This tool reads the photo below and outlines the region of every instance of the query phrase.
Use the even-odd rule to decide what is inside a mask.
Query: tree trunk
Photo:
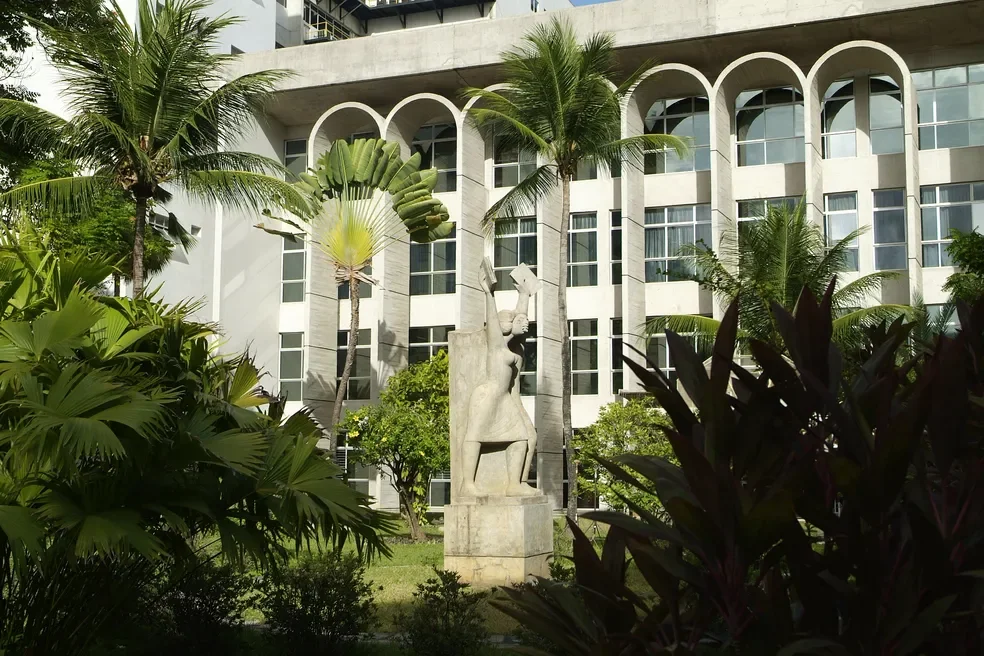
[[[113,277],[113,293],[114,297],[120,297],[121,291],[121,279],[120,274],[114,272]]]
[[[132,295],[135,299],[142,296],[144,287],[144,254],[145,230],[148,208],[148,198],[136,197],[136,211],[134,229],[134,239],[132,257]]]
[[[426,537],[421,526],[416,514],[414,506],[415,496],[412,491],[400,492],[399,496],[406,516],[411,538],[416,542],[423,541]]]
[[[558,282],[558,319],[560,323],[561,337],[562,391],[562,428],[563,442],[566,448],[568,490],[567,517],[573,521],[577,521],[577,465],[572,443],[572,368],[566,294],[567,290],[569,250],[570,216],[570,180],[565,176],[561,182],[562,196],[560,231],[561,250],[560,254],[561,270]]]
[[[352,369],[354,365],[358,343],[360,300],[359,282],[354,276],[350,275],[349,280],[351,308],[351,314],[350,329],[348,338],[346,358],[340,379],[337,386],[333,407],[331,431],[333,435],[336,427],[340,421],[344,402]]]

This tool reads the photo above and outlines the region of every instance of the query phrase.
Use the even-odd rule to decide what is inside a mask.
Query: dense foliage
[[[247,356],[221,357],[214,348],[215,327],[191,320],[192,307],[93,295],[112,269],[108,262],[86,253],[57,257],[45,251],[30,232],[0,237],[0,566],[0,649],[33,648],[36,653],[75,654],[107,627],[105,623],[148,578],[157,563],[193,560],[207,536],[228,562],[274,566],[290,555],[289,545],[314,539],[337,545],[350,535],[367,554],[387,551],[379,532],[389,530],[389,519],[368,509],[369,500],[346,485],[338,468],[315,449],[321,431],[305,412],[283,418],[283,405],[259,391],[259,373]]]
[[[278,81],[287,75],[282,71],[260,71],[229,79],[228,70],[235,57],[219,47],[219,34],[240,20],[225,15],[211,19],[205,12],[209,0],[136,0],[137,22],[130,25],[116,0],[111,0],[95,20],[67,24],[37,23],[48,55],[65,82],[65,98],[73,116],[67,120],[22,100],[0,98],[0,132],[7,141],[73,163],[84,173],[19,185],[0,195],[0,208],[9,214],[40,206],[53,215],[83,209],[108,187],[121,190],[135,205],[132,282],[134,296],[141,295],[144,285],[144,237],[150,213],[168,204],[177,190],[200,202],[251,212],[271,203],[302,214],[309,210],[307,200],[283,179],[287,172],[279,161],[252,153],[230,150],[252,127]]]
[[[484,218],[488,229],[498,219],[527,215],[559,188],[560,200],[555,224],[560,233],[559,273],[556,295],[553,299],[544,291],[539,302],[557,302],[560,335],[562,440],[568,445],[572,438],[571,399],[571,356],[567,308],[570,213],[570,183],[581,169],[605,170],[615,162],[640,166],[646,152],[673,149],[684,153],[687,145],[674,136],[647,134],[621,138],[622,102],[654,62],[647,62],[616,84],[619,69],[614,36],[608,33],[594,34],[581,43],[571,23],[557,18],[530,30],[520,45],[502,54],[505,81],[495,90],[467,88],[462,93],[478,101],[468,112],[490,140],[495,139],[497,152],[524,151],[542,162],[489,208]],[[568,517],[577,515],[577,482],[576,459],[568,459]]]
[[[401,643],[412,656],[472,656],[480,652],[488,637],[481,610],[488,593],[472,591],[468,583],[463,583],[456,572],[435,569],[436,576],[417,586],[410,610],[396,618],[401,634]]]
[[[898,365],[895,357],[912,330],[899,319],[881,330],[861,371],[849,381],[842,376],[843,357],[833,342],[833,283],[819,302],[807,288],[800,296],[793,316],[777,303],[771,307],[788,359],[773,345],[755,339],[748,344],[762,370],[754,375],[734,361],[739,309],[731,305],[719,327],[709,373],[687,340],[670,331],[668,339],[681,384],[696,406],[692,409],[666,377],[628,362],[674,423],[667,433],[680,466],[660,457],[625,455],[605,464],[612,473],[657,496],[670,517],[668,523],[638,507],[636,517],[603,511],[588,515],[611,526],[600,553],[573,523],[577,591],[543,580],[536,594],[510,590],[498,605],[569,654],[819,654],[978,655],[984,648],[984,501],[984,360],[984,303],[959,309],[962,329]],[[626,584],[627,552],[646,583],[632,587]]]
[[[322,654],[345,653],[340,650],[343,644],[363,637],[374,625],[376,608],[372,586],[364,580],[365,566],[354,554],[319,553],[307,556],[284,570],[270,573],[263,581],[260,607],[273,638],[290,654]]]
[[[399,496],[401,509],[410,527],[411,535],[416,541],[424,538],[421,521],[426,510],[427,487],[434,474],[450,467],[449,406],[449,362],[446,352],[441,351],[430,359],[413,365],[391,377],[376,403],[348,413],[339,427],[352,444],[357,444],[359,462],[383,469],[390,479]]]
[[[859,346],[864,329],[909,312],[908,306],[872,304],[872,296],[878,292],[883,282],[897,276],[897,272],[876,272],[859,276],[844,285],[840,279],[849,266],[861,228],[829,245],[822,227],[809,221],[802,203],[794,208],[783,205],[769,207],[764,218],[742,222],[739,226],[722,232],[718,251],[703,243],[682,248],[680,254],[693,257],[692,279],[711,291],[723,306],[739,303],[738,349],[740,354],[747,355],[749,341],[760,340],[782,350],[783,342],[779,323],[771,309],[775,303],[791,312],[804,287],[819,297],[833,280],[837,287],[832,297],[834,342],[853,353]],[[699,352],[708,352],[720,325],[719,320],[699,315],[656,316],[646,327],[650,335],[662,334],[666,329],[694,336]]]
[[[657,498],[620,478],[596,463],[629,453],[646,456],[657,456],[673,460],[672,449],[664,431],[672,426],[666,413],[650,398],[633,398],[626,401],[617,401],[602,407],[594,424],[575,432],[574,443],[581,465],[579,469],[580,494],[588,493],[603,499],[606,505],[614,510],[627,511],[629,502],[652,512],[659,512],[661,508]]]
[[[943,290],[950,292],[953,297],[969,302],[984,296],[984,236],[975,231],[967,233],[954,231],[952,235],[953,240],[947,248],[953,264],[960,269],[948,277]]]

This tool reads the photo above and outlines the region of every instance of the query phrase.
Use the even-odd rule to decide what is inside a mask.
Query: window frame
[[[288,179],[299,180],[299,173],[295,172],[290,167],[299,161],[303,161],[303,169],[299,172],[306,172],[308,168],[307,143],[307,139],[302,138],[300,139],[285,139],[283,145],[283,160],[284,166],[293,177]],[[301,144],[301,152],[292,152],[292,146],[296,148],[297,144]]]
[[[597,212],[571,212],[570,217],[570,227],[568,237],[568,257],[567,274],[568,278],[567,287],[593,287],[598,285],[598,227]],[[589,235],[588,251],[594,251],[594,257],[590,260],[573,261],[574,253],[574,247],[578,235],[585,235]],[[584,218],[593,217],[593,227],[587,228],[575,228],[575,218]],[[579,270],[583,269],[587,271],[588,283],[578,282],[575,275],[575,268]],[[590,245],[590,237],[593,233],[595,241]]]
[[[571,356],[571,385],[572,395],[585,396],[597,395],[599,391],[599,366],[598,319],[575,319],[568,321]],[[575,345],[582,342],[593,342],[594,350],[593,354],[594,362],[594,367],[590,369],[575,369]],[[577,382],[586,378],[588,382],[587,388],[594,391],[582,392]],[[586,321],[587,327],[591,334],[583,335],[576,334]],[[589,344],[589,360],[591,359],[590,348]]]
[[[832,215],[843,215],[854,214],[854,227],[853,231],[858,229],[859,223],[858,196],[857,191],[850,192],[841,192],[824,194],[824,235],[828,249],[836,240],[832,240],[830,236],[829,219]],[[854,210],[829,210],[829,200],[834,197],[839,196],[853,196],[854,202]],[[859,249],[859,240],[855,238],[854,243],[849,250],[852,250],[854,254],[854,268],[845,269],[844,272],[856,272],[860,270]]]
[[[492,135],[492,164],[493,188],[509,188],[515,186],[535,171],[537,167],[537,157],[535,152],[517,147],[515,160],[497,162],[498,155],[500,135]],[[514,170],[516,178],[516,182],[509,184],[502,183],[506,170]]]
[[[920,187],[921,214],[920,219],[920,238],[922,266],[926,268],[953,267],[952,260],[944,264],[944,260],[950,257],[947,248],[952,241],[949,237],[949,231],[945,238],[942,232],[942,209],[952,207],[969,206],[971,223],[970,230],[974,229],[973,207],[980,204],[984,213],[984,181],[952,183],[933,185],[924,185]],[[968,201],[961,201],[941,202],[942,189],[962,186],[968,187]],[[925,228],[928,212],[932,212],[936,237],[932,239],[925,239]],[[931,263],[927,264],[927,248],[936,248],[935,264]],[[932,200],[927,200],[929,192]]]
[[[283,397],[285,389],[285,383],[291,386],[287,391],[287,401],[303,401],[305,370],[305,345],[304,332],[281,332],[279,336],[278,365],[278,394]],[[300,358],[300,377],[283,378],[284,363],[284,354],[298,353]],[[286,336],[300,337],[300,344],[296,346],[283,346]],[[296,385],[297,399],[292,398],[291,391]]]
[[[932,150],[984,146],[984,63],[970,63],[941,67],[912,72],[912,79],[917,97],[917,124],[920,150]],[[968,98],[968,118],[938,120],[939,113],[937,100],[939,92],[966,87]],[[940,147],[940,127],[945,129],[966,124],[967,134],[966,143]],[[964,82],[955,84],[936,81],[938,73],[943,73],[963,69]],[[974,105],[972,96],[974,88],[980,87],[981,107],[978,117],[972,116]],[[931,97],[932,116],[927,121],[923,115],[924,99]],[[981,137],[978,143],[973,143],[970,137],[972,124],[978,124]]]
[[[456,184],[458,159],[457,150],[458,132],[457,125],[453,122],[428,123],[419,127],[411,142],[411,154],[419,151],[422,157],[421,170],[429,168],[437,168],[437,182],[433,193],[452,193],[458,190]],[[434,157],[435,144],[454,142],[455,164],[454,168],[439,168],[435,166]],[[435,137],[438,128],[454,128],[454,137]],[[430,130],[431,136],[427,138],[420,138],[419,136],[423,130]],[[424,145],[429,145],[430,153],[428,154]],[[429,166],[427,161],[429,156]]]
[[[611,380],[612,389],[612,394],[617,396],[624,388],[624,362],[622,358],[624,353],[623,320],[621,317],[614,317],[610,321]]]
[[[792,86],[782,86],[778,87],[748,89],[738,94],[735,104],[734,119],[737,163],[739,167],[783,164],[802,163],[805,159],[805,117],[804,98],[802,92]],[[793,107],[793,130],[791,135],[776,137],[764,136],[760,138],[750,139],[740,137],[741,125],[740,121],[742,112],[759,109],[763,118],[763,135],[767,135],[768,114],[767,110],[782,107]],[[769,161],[769,143],[793,141],[794,159],[786,161]],[[746,151],[751,147],[762,143],[762,162],[757,164],[744,162],[743,147]],[[770,92],[774,94],[780,91],[789,91],[792,101],[770,102],[766,100]],[[761,103],[753,105],[749,102],[760,95],[762,99]],[[797,108],[800,119],[797,124]],[[743,103],[742,97],[747,98]]]
[[[409,292],[410,296],[425,296],[455,294],[457,285],[456,271],[457,267],[456,228],[453,228],[451,233],[446,237],[424,244],[410,243],[410,279]],[[446,248],[450,243],[450,252],[454,259],[452,268],[435,270],[434,250],[436,245],[442,245]],[[425,271],[414,271],[414,250],[419,251],[426,250],[428,254],[427,259],[429,268]],[[450,281],[450,290],[435,292],[434,280],[436,276],[442,276],[442,280]],[[414,284],[414,278],[423,279],[425,276],[428,280],[427,291],[415,291]]]
[[[439,325],[437,326],[418,326],[409,328],[408,343],[408,365],[411,365],[426,361],[441,351],[447,351],[449,347],[449,333],[455,329],[455,325]],[[414,331],[423,331],[427,330],[427,341],[414,341]],[[427,349],[427,356],[422,359],[414,357],[413,353],[415,349],[422,352],[421,349]],[[435,330],[445,330],[443,341],[435,339]]]
[[[610,249],[611,277],[611,284],[616,285],[622,285],[622,265],[624,248],[622,226],[622,213],[620,209],[613,209],[609,211],[610,224]]]
[[[372,363],[371,349],[372,345],[372,328],[359,328],[359,341],[356,347],[356,358],[353,363],[353,371],[351,372],[345,396],[341,401],[359,401],[371,399]],[[336,392],[338,389],[342,371],[347,353],[348,336],[350,329],[343,330],[339,329],[337,333],[336,366]],[[369,365],[369,372],[363,376],[355,376],[360,355],[367,358]],[[359,396],[353,396],[353,381],[360,383]],[[364,383],[364,395],[361,387]]]
[[[871,155],[881,155],[898,154],[904,152],[904,102],[902,98],[901,91],[897,84],[890,76],[884,75],[868,76],[868,86],[869,96],[868,100],[869,112],[869,128],[868,132]],[[890,96],[895,98],[899,104],[899,125],[880,127],[876,128],[872,126],[872,111],[874,104],[874,98]],[[876,141],[875,134],[897,132],[897,140],[895,144],[895,149],[883,150],[875,148]],[[894,85],[894,89],[884,89],[876,91],[872,88],[875,82],[879,82]]]
[[[300,248],[287,248],[288,238],[284,236],[281,241],[281,292],[280,297],[281,303],[292,303],[305,302],[307,290],[307,274],[308,254],[307,249],[308,241],[304,233],[298,233],[293,236],[293,241],[302,243]],[[299,254],[301,261],[301,278],[286,278],[287,260]],[[297,298],[292,294],[288,301],[288,289],[293,290],[300,288],[300,294]]]
[[[708,202],[690,205],[678,205],[646,208],[644,222],[644,246],[643,251],[646,283],[673,282],[687,279],[682,277],[670,278],[670,270],[671,262],[693,261],[691,257],[679,255],[679,249],[671,255],[669,242],[670,228],[693,227],[693,246],[702,240],[707,247],[711,248],[713,244],[707,242],[713,239],[711,223],[711,207]],[[659,234],[663,236],[654,238],[662,241],[663,256],[647,256],[647,247],[651,234]],[[690,209],[691,221],[669,221],[670,211],[678,211],[684,208]],[[664,268],[656,269],[655,264],[663,262]],[[703,209],[705,216],[698,216]],[[681,243],[680,247],[690,244]],[[699,235],[703,231],[707,232],[703,235]]]
[[[899,271],[906,270],[908,258],[907,239],[906,195],[904,188],[888,188],[872,190],[872,229],[874,264],[874,271]],[[879,243],[877,221],[879,213],[887,213],[889,212],[901,212],[901,217],[903,236],[902,241]],[[879,267],[879,251],[901,248],[902,254],[903,266],[899,268]],[[879,207],[878,202],[879,194],[892,193],[901,192],[901,204]]]
[[[493,269],[495,273],[497,282],[496,291],[515,290],[515,283],[508,274],[520,264],[526,264],[535,275],[537,271],[537,264],[538,228],[536,216],[523,216],[521,217],[508,217],[497,220],[495,224],[493,238]],[[499,243],[515,240],[516,264],[501,264],[499,254]],[[524,242],[528,245],[532,240],[532,250],[533,262],[523,262],[522,255]],[[500,227],[508,224],[514,224],[516,232],[504,234],[500,234]],[[528,231],[523,232],[524,228]]]
[[[857,157],[857,111],[858,105],[854,79],[834,81],[827,89],[822,103],[820,120],[821,129],[822,159],[837,159]],[[844,102],[846,107],[851,107],[852,128],[848,129],[836,130],[829,130],[827,118],[827,103],[835,103]],[[844,137],[850,135],[852,155],[831,156],[831,141],[839,137]],[[845,89],[849,90],[849,94],[837,95]]]
[[[693,145],[686,157],[681,158],[671,149],[648,150],[645,155],[643,171],[645,175],[660,175],[670,173],[679,173],[703,171],[709,171],[711,166],[710,151],[710,138],[709,99],[704,96],[689,96],[685,97],[657,99],[650,107],[643,119],[645,134],[674,135],[666,130],[669,122],[678,119],[682,122],[690,118],[694,124]],[[706,117],[706,142],[703,134],[698,134],[698,119],[701,115]],[[679,104],[689,100],[690,107],[689,111],[668,111]],[[680,163],[689,162],[689,167],[669,170],[667,164],[672,161]],[[698,100],[707,104],[707,110],[698,111]],[[659,114],[653,115],[654,108],[660,105],[664,108]],[[662,122],[663,130],[658,129],[657,122]],[[658,170],[662,165],[663,171]]]

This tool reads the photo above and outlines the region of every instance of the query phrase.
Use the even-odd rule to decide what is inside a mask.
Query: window
[[[347,138],[347,142],[351,145],[357,140],[364,139],[373,139],[377,138],[377,131],[364,131],[362,132],[357,132],[353,133]]]
[[[299,174],[307,172],[307,142],[303,139],[297,140],[289,140],[285,141],[284,150],[285,154],[284,159],[284,165],[294,177],[294,179],[299,179]]]
[[[905,189],[889,189],[873,191],[873,226],[876,270],[898,270],[905,269],[907,265],[905,202]]]
[[[361,299],[372,298],[373,285],[364,281],[359,281],[359,295]],[[338,300],[350,299],[350,283],[346,281],[338,284]],[[372,273],[372,267],[370,263],[363,269],[363,273],[369,277]]]
[[[598,176],[597,164],[594,162],[580,161],[577,166],[575,173],[572,179],[573,181],[596,180]]]
[[[293,302],[303,302],[305,294],[305,282],[306,260],[305,243],[304,234],[283,238],[282,267],[282,302],[286,303]]]
[[[595,212],[589,213],[575,213],[571,215],[568,260],[568,285],[572,287],[597,285],[597,216]]]
[[[410,257],[410,295],[451,294],[455,292],[456,278],[456,230],[452,230],[447,238],[424,244],[412,243]]]
[[[494,187],[511,187],[516,185],[536,170],[536,153],[513,146],[505,146],[501,137],[495,136],[493,140],[493,177]]]
[[[359,451],[346,434],[340,434],[335,454],[335,462],[344,472],[345,480],[350,487],[368,496],[370,481],[375,480],[377,475],[375,468],[362,464],[359,460]]]
[[[622,274],[622,218],[620,210],[613,210],[610,212],[611,234],[610,251],[612,284],[621,284]]]
[[[280,355],[279,372],[280,396],[285,397],[289,400],[298,401],[302,400],[303,390],[304,367],[303,348],[303,333],[280,333]]]
[[[430,481],[428,493],[428,505],[433,508],[440,508],[451,503],[451,474],[450,470],[442,470],[435,473]]]
[[[900,153],[904,150],[903,127],[903,117],[901,93],[897,84],[889,76],[874,76],[869,79],[870,96],[869,101],[869,118],[871,153],[876,155],[883,154]]]
[[[984,64],[973,64],[912,73],[912,78],[918,97],[919,147],[923,149],[949,148],[984,145]]]
[[[523,396],[535,396],[537,392],[537,348],[538,344],[536,322],[530,322],[524,345],[524,360],[523,367],[520,373],[520,394]]]
[[[855,192],[828,194],[824,196],[825,208],[825,233],[828,247],[832,246],[858,229],[857,201]],[[855,237],[847,249],[848,255],[844,271],[858,271],[858,241]]]
[[[535,275],[537,268],[537,226],[535,217],[521,217],[501,219],[496,222],[495,227],[493,262],[497,283],[497,290],[511,290],[515,288],[514,282],[510,276],[510,272],[521,263],[527,265]]]
[[[823,159],[830,159],[856,156],[856,119],[853,80],[843,80],[835,82],[828,88],[824,98],[823,108],[821,114]]]
[[[960,327],[960,322],[959,317],[954,306],[949,304],[928,304],[925,306],[930,326],[934,325],[938,323],[945,317],[944,327],[943,333],[952,337]]]
[[[664,150],[647,153],[645,157],[645,174],[654,174],[710,170],[710,150],[709,107],[707,97],[690,97],[688,98],[658,100],[649,110],[645,119],[646,134],[666,134],[693,141],[690,152],[682,157],[672,150]]]
[[[799,91],[789,87],[744,91],[738,95],[736,116],[739,166],[749,166],[781,163],[802,162],[804,158],[804,144],[803,97]]]
[[[692,258],[679,254],[682,247],[703,243],[706,247],[711,247],[711,213],[709,204],[656,208],[647,208],[645,214],[645,268],[646,282],[663,282],[687,277],[693,273]]]
[[[569,320],[572,368],[572,395],[593,395],[598,393],[598,321],[595,319]]]
[[[370,400],[370,382],[372,373],[371,360],[371,329],[359,329],[358,343],[346,394],[343,400]],[[346,359],[349,331],[343,330],[337,332],[337,367],[336,378],[340,380]]]
[[[947,251],[952,230],[967,232],[984,227],[984,182],[968,184],[959,184],[935,186],[922,186],[921,191],[922,254],[924,267],[952,266],[952,259]]]
[[[757,220],[765,217],[766,213],[769,209],[785,207],[790,211],[794,211],[801,200],[797,197],[775,197],[771,198],[743,200],[738,201],[738,223]]]
[[[456,146],[457,136],[455,124],[436,124],[421,127],[415,136],[412,143],[412,152],[421,154],[421,170],[436,168],[438,172],[437,181],[434,192],[452,192],[456,190],[456,163],[457,159]]]
[[[409,364],[414,364],[426,361],[439,352],[448,350],[448,333],[455,328],[450,326],[418,327],[409,329]]]
[[[617,395],[624,386],[623,366],[623,350],[622,319],[611,319],[611,358],[612,380],[612,393]]]

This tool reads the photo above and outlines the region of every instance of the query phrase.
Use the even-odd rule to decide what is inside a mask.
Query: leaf
[[[909,627],[899,639],[893,652],[899,656],[904,656],[913,653],[922,648],[927,637],[936,629],[950,607],[956,599],[956,595],[950,595],[936,600],[928,606],[914,618]]]

